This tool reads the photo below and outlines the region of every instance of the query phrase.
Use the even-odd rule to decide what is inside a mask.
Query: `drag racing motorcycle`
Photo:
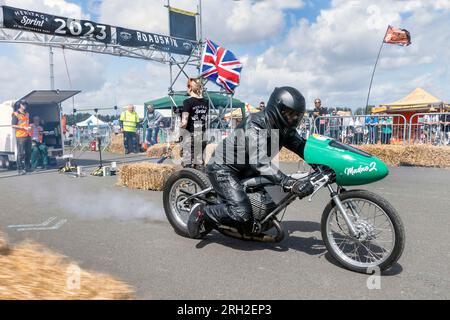
[[[311,167],[311,171],[293,174],[292,177],[298,180],[289,192],[284,192],[281,187],[272,183],[262,176],[252,178],[242,181],[251,202],[255,222],[252,234],[242,234],[236,229],[225,226],[218,226],[214,228],[225,235],[243,240],[280,243],[285,235],[280,218],[287,207],[298,198],[296,190],[308,178],[316,189],[309,199],[311,200],[320,189],[328,189],[331,199],[321,215],[321,236],[330,255],[346,268],[357,272],[366,273],[377,268],[381,271],[388,269],[401,257],[405,243],[405,233],[403,224],[397,212],[389,202],[377,194],[361,189],[348,190],[344,187],[368,184],[385,178],[389,172],[387,166],[379,159],[354,147],[320,135],[313,135],[307,140],[304,151],[304,160]],[[183,169],[171,175],[167,181],[163,197],[164,207],[167,218],[178,234],[188,237],[187,222],[191,207],[196,203],[216,204],[220,202],[205,173],[192,169]],[[201,234],[204,236],[213,230],[206,230]]]

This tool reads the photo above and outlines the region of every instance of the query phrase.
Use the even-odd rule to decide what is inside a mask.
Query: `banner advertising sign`
[[[190,55],[192,51],[196,44],[192,41],[184,39],[180,39],[156,34],[117,27],[116,29],[117,37],[117,44],[130,47],[147,47],[151,49],[177,54],[186,55]]]
[[[100,24],[91,21],[83,20],[79,20],[51,15],[39,12],[3,6],[3,28],[17,29],[58,36],[88,38],[92,40],[104,43],[111,43],[111,26]]]
[[[171,7],[169,9],[170,34],[173,37],[192,40],[195,41],[197,40],[196,17],[196,13],[191,12]]]

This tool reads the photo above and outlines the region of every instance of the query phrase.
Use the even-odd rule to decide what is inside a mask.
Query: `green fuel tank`
[[[304,151],[304,160],[309,164],[324,165],[334,170],[336,177],[336,183],[341,186],[351,186],[368,184],[385,178],[389,173],[388,168],[384,162],[372,155],[346,144],[341,143],[331,138],[319,135],[312,135],[307,141]]]

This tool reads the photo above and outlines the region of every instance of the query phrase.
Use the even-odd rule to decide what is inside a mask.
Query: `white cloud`
[[[395,2],[383,0],[374,5],[372,1],[354,1],[334,0],[330,9],[322,10],[315,21],[300,20],[295,27],[291,29],[286,39],[272,45],[269,49],[246,65],[243,82],[240,92],[251,86],[253,101],[258,101],[259,97],[269,94],[274,85],[292,85],[304,92],[311,108],[313,99],[318,96],[330,106],[350,106],[355,107],[364,106],[371,72],[388,23],[411,31],[413,44],[408,47],[400,47],[393,45],[385,45],[375,78],[371,102],[379,103],[394,100],[418,86],[423,86],[442,98],[450,100],[448,89],[450,74],[447,66],[450,58],[450,54],[447,49],[450,32],[448,26],[449,16],[428,1],[403,1]]]
[[[238,43],[254,43],[272,37],[284,27],[285,15],[283,10],[291,8],[300,8],[304,5],[302,0],[262,1],[239,1],[208,0],[202,2],[204,36],[226,45]],[[131,2],[127,0],[109,0],[102,3],[100,10],[102,22],[115,25],[138,29],[144,31],[167,34],[169,32],[167,8],[164,7],[166,1],[135,0]],[[171,0],[171,6],[196,12],[198,2],[190,0]]]
[[[64,0],[3,0],[4,4],[9,6],[16,7],[23,9],[33,10],[56,15],[64,16],[70,18],[78,19],[82,18],[86,18],[90,15],[84,15],[80,6],[73,3],[68,2]]]
[[[2,86],[0,93],[0,101],[20,98],[32,90],[50,88],[49,63],[49,48],[20,44],[1,44],[0,67],[0,82]],[[99,89],[106,80],[105,75],[105,65],[100,62],[101,58],[91,54],[66,50],[65,52],[72,84],[74,89],[80,89],[84,91],[94,91]],[[51,14],[75,18],[89,18],[88,14],[83,13],[81,6],[61,0],[5,0],[3,4],[25,9],[33,10]],[[54,72],[56,88],[61,89],[70,89],[69,83],[62,51],[63,50],[54,48]]]
[[[302,9],[306,5],[313,6],[314,2],[289,0],[275,1],[236,1],[209,0],[203,1],[204,25],[204,35],[232,50],[237,45],[245,55],[240,57],[244,64],[241,86],[237,90],[237,96],[252,103],[266,100],[275,86],[290,85],[297,87],[305,94],[310,107],[314,98],[321,97],[327,106],[362,106],[365,102],[372,68],[388,23],[411,31],[413,44],[408,47],[385,45],[375,78],[371,102],[378,103],[396,100],[416,87],[421,86],[444,99],[449,100],[450,54],[448,50],[450,0],[425,1],[405,1],[333,0],[330,8],[321,10],[319,16],[312,21],[301,19],[291,21],[296,17],[291,13],[287,14],[287,9]],[[66,51],[67,58],[74,88],[80,88],[84,92],[75,100],[79,106],[107,106],[115,104],[122,105],[129,103],[141,104],[148,99],[164,95],[169,85],[168,67],[161,64],[141,61],[133,62],[124,58],[109,59],[98,55]],[[48,49],[25,46],[16,47],[16,53],[9,54],[11,46],[6,46],[8,54],[0,54],[0,70],[8,70],[0,74],[1,89],[0,101],[23,95],[34,88],[48,88]],[[100,22],[164,34],[168,33],[167,9],[163,6],[167,1],[129,0],[108,0],[99,4],[90,0],[90,6],[94,6]],[[89,12],[83,12],[80,6],[63,0],[5,0],[5,4],[71,17],[89,17]],[[68,88],[67,77],[60,49],[55,51],[55,62],[57,86]],[[197,1],[185,0],[171,0],[173,6],[195,11]],[[269,47],[260,54],[256,55],[246,51],[247,45],[262,46],[268,43]],[[285,29],[288,18],[294,26],[289,30]],[[183,89],[184,83],[180,82],[178,89]],[[211,85],[210,90],[217,88]]]
[[[9,45],[10,48],[15,49],[16,55],[9,57],[4,55],[0,59],[0,70],[6,70],[0,74],[0,83],[2,83],[2,89],[0,93],[0,101],[18,98],[33,90],[42,89],[48,89],[50,85],[49,64],[49,49],[47,48],[28,45]],[[85,91],[95,90],[99,89],[106,80],[104,75],[105,71],[105,66],[98,61],[98,59],[83,53],[66,50],[65,52],[72,84],[74,89],[79,89]],[[65,63],[61,49],[54,49],[54,65],[56,89],[70,89],[67,73],[65,67]]]

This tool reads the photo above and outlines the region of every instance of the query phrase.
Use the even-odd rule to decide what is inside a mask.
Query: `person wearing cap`
[[[135,106],[131,104],[127,106],[127,110],[123,112],[120,117],[120,124],[121,130],[124,135],[124,140],[125,154],[129,154],[131,152],[138,153],[137,133],[137,127],[140,120],[138,115],[135,111]]]
[[[17,168],[19,175],[23,175],[31,171],[31,141],[30,132],[29,115],[26,111],[28,106],[27,102],[22,100],[17,102],[15,106],[15,111],[12,115],[12,126],[15,130],[16,141],[17,145]]]
[[[42,162],[42,165],[45,170],[48,166],[48,150],[46,146],[43,141],[43,127],[40,125],[41,123],[39,116],[35,116],[31,125],[31,129],[30,134],[32,141],[31,162],[31,166],[34,171],[37,167],[41,158]]]

